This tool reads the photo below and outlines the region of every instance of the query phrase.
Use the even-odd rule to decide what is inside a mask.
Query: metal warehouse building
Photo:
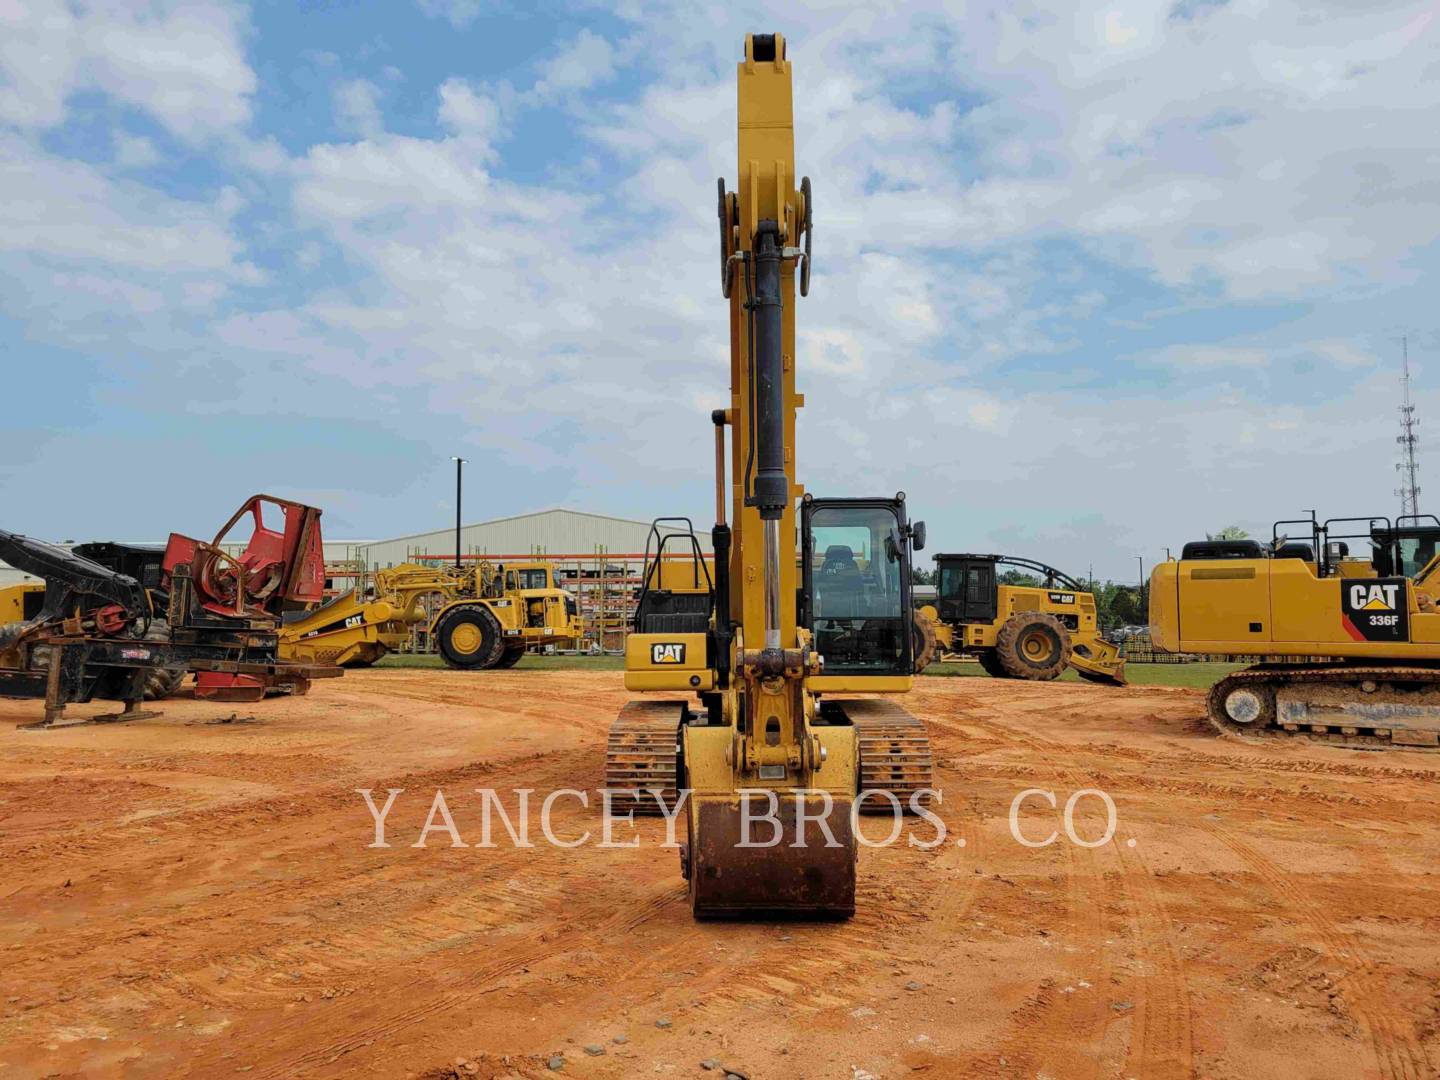
[[[567,561],[603,557],[620,561],[643,553],[651,523],[564,508],[556,508],[463,526],[461,532],[461,555],[468,557],[504,558],[540,556]],[[355,556],[370,571],[424,558],[454,560],[455,531],[452,527],[354,546]],[[708,530],[697,533],[704,549],[709,550]]]

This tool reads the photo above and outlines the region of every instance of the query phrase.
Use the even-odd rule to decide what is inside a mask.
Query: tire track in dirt
[[[1233,832],[1222,827],[1205,824],[1201,827],[1235,853],[1276,897],[1305,920],[1333,962],[1341,967],[1356,993],[1346,995],[1348,1007],[1362,1026],[1375,1054],[1377,1066],[1384,1080],[1429,1080],[1437,1075],[1424,1047],[1408,1027],[1392,1020],[1382,1005],[1389,995],[1376,976],[1376,967],[1358,941],[1329,915],[1323,904],[1313,899],[1294,877]]]
[[[416,875],[417,858],[404,851],[389,859],[370,852],[336,862],[315,839],[337,831],[323,826],[327,814],[352,818],[357,810],[365,833],[355,844],[368,842],[369,817],[354,792],[344,795],[319,794],[309,801],[313,816],[284,861],[304,867],[303,872],[252,885],[242,877],[177,906],[173,899],[126,913],[125,930],[119,935],[101,918],[47,931],[43,954],[21,946],[9,949],[3,983],[12,987],[44,986],[56,970],[70,964],[87,967],[101,954],[128,1001],[141,1008],[203,1006],[219,1010],[275,1006],[306,990],[318,993],[392,962],[403,962],[504,923],[524,924],[537,911],[563,907],[564,892],[574,885],[567,873],[532,874],[535,849],[500,847],[485,852],[485,882],[475,887],[474,864],[443,864],[438,873]],[[561,836],[591,826],[589,811],[568,800],[558,804],[554,824]],[[561,758],[545,770],[556,783],[574,776],[574,763]],[[148,866],[133,867],[125,891],[143,895]],[[159,848],[151,858],[157,870],[174,858],[174,848]],[[231,863],[245,871],[245,851],[230,851]],[[429,775],[428,783],[455,778],[456,770]],[[264,833],[241,840],[250,845],[269,845]],[[221,834],[241,830],[231,816]],[[294,973],[294,982],[277,978],[285,971]],[[188,833],[172,838],[184,844]],[[411,776],[390,785],[414,782]]]
[[[655,918],[682,900],[685,894],[672,885],[659,887],[635,909],[613,912],[613,897],[606,895],[563,914],[563,921],[585,923],[606,910],[612,911],[608,918],[594,918],[593,928],[574,935],[557,935],[552,942],[543,942],[531,934],[514,946],[486,952],[490,957],[484,965],[467,973],[452,987],[402,1008],[388,1010],[382,1019],[368,1021],[338,1039],[310,1048],[267,1067],[260,1075],[280,1080],[334,1064],[344,1057],[415,1026],[471,1004],[503,978],[579,949],[606,949],[643,924]],[[309,1025],[304,1018],[284,1020],[272,1029],[272,1041],[302,1045],[309,1041]],[[387,1001],[409,1002],[429,984],[414,980],[403,986],[387,988]],[[677,938],[661,948],[671,957],[684,943]],[[202,1059],[197,1062],[197,1071],[204,1073],[211,1063]]]
[[[1104,994],[1111,981],[1113,966],[1106,943],[1110,938],[1105,902],[1108,884],[1095,850],[1060,841],[1065,867],[1066,912],[1062,940],[1092,941],[1100,943],[1093,952],[1094,969],[1086,972],[1089,988],[1063,987],[1056,993],[1049,985],[1040,985],[1013,1017],[1008,1040],[998,1055],[1013,1065],[1018,1060],[1046,1075],[1098,1077],[1103,1069],[1098,1051],[1113,1018]],[[1054,760],[1054,748],[997,722],[972,714],[938,722],[941,728],[976,727],[993,739],[1007,745],[1019,744],[1032,750],[1044,764],[1042,770],[1058,787],[1067,782],[1076,789],[1091,786]],[[1088,1050],[1078,1058],[1074,1052],[1078,1044]]]

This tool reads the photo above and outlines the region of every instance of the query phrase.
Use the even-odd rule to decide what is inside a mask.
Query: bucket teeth
[[[663,812],[651,791],[658,789],[667,806],[673,807],[677,798],[677,767],[679,727],[684,707],[683,702],[628,702],[612,725],[609,735],[606,755],[605,786],[613,792],[611,806],[615,812],[642,815],[659,815]]]

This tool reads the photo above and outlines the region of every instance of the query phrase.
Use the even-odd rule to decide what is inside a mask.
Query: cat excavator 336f
[[[1180,559],[1160,563],[1150,575],[1149,628],[1156,647],[1166,650],[1264,658],[1264,662],[1224,677],[1211,689],[1206,709],[1211,722],[1223,731],[1252,736],[1298,736],[1361,749],[1440,747],[1440,562],[1440,521],[1431,516],[1340,518],[1322,521],[1277,521],[1268,545],[1252,540],[1199,541],[1185,544]],[[1369,543],[1367,555],[1351,556],[1351,542]]]
[[[657,521],[634,626],[627,643],[626,688],[690,696],[686,699],[642,700],[627,704],[611,729],[606,784],[622,810],[674,808],[677,790],[687,791],[682,865],[697,918],[780,912],[845,918],[854,911],[857,845],[852,814],[863,787],[885,788],[904,801],[924,799],[932,768],[924,727],[906,711],[882,699],[841,700],[856,691],[903,692],[912,686],[910,554],[923,545],[923,524],[909,525],[903,498],[814,499],[796,483],[796,409],[795,293],[808,294],[813,203],[809,178],[795,182],[791,67],[782,35],[748,35],[738,73],[738,188],[719,191],[721,292],[730,300],[731,375],[729,408],[716,411],[716,522],[710,564],[690,526],[663,534]],[[689,545],[689,559],[667,558],[669,544]],[[729,499],[726,490],[726,426],[731,429]],[[726,524],[726,501],[732,504],[734,528]],[[753,822],[771,810],[773,823]]]

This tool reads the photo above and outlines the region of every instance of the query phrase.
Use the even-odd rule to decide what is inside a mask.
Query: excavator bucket
[[[752,792],[748,823],[740,794],[698,797],[690,812],[689,875],[693,914],[700,918],[732,918],[766,916],[793,916],[842,919],[852,916],[855,909],[856,851],[851,798],[837,796],[831,800],[827,814],[823,796],[781,792],[772,815],[764,795]]]
[[[1118,646],[1099,637],[1077,639],[1074,643],[1069,664],[1083,680],[1121,686],[1127,685],[1125,674],[1125,663]]]

